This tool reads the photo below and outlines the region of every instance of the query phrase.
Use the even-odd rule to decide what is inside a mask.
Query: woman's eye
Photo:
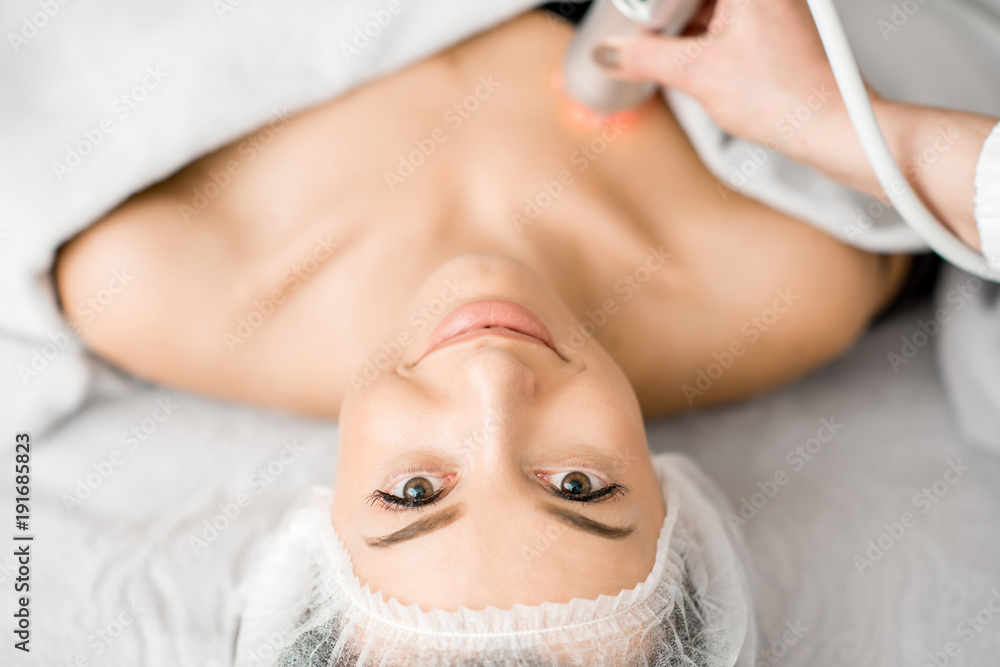
[[[393,511],[417,509],[431,505],[445,496],[449,491],[447,485],[456,475],[450,474],[441,477],[422,474],[403,478],[392,486],[388,491],[378,490],[373,491],[368,497],[369,504]]]
[[[429,476],[414,476],[401,481],[391,488],[388,493],[407,502],[418,503],[429,498],[439,491],[442,485],[442,478]]]
[[[544,475],[544,479],[562,494],[570,496],[584,496],[607,487],[607,483],[593,475],[582,471],[570,471]]]

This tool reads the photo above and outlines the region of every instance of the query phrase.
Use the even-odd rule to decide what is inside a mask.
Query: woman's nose
[[[518,443],[523,442],[524,428],[531,423],[531,405],[537,389],[537,377],[530,365],[520,358],[516,349],[512,351],[496,345],[488,345],[475,351],[463,359],[461,365],[454,368],[451,377],[452,408],[461,415],[458,419],[462,426],[463,457],[470,473],[474,470],[488,472],[490,483],[497,483],[509,490],[518,488],[517,480],[522,479]]]
[[[537,378],[533,370],[520,359],[515,353],[497,346],[490,345],[479,349],[469,356],[461,371],[455,379],[465,387],[464,391],[482,408],[499,413],[515,407],[529,399],[535,393]]]

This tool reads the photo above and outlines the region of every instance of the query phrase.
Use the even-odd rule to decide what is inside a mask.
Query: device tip
[[[633,109],[625,110],[611,114],[597,112],[569,96],[566,91],[561,69],[557,69],[552,74],[550,81],[553,92],[564,100],[563,113],[564,119],[568,126],[579,131],[593,131],[598,130],[605,126],[626,127],[630,126],[637,118],[637,111]]]

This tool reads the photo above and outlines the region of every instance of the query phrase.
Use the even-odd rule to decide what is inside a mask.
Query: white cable
[[[994,282],[1000,282],[1000,271],[991,267],[984,257],[958,239],[933,216],[912,189],[897,165],[882,134],[840,19],[831,0],[807,0],[850,118],[879,182],[901,216],[928,244],[937,254],[965,271]]]

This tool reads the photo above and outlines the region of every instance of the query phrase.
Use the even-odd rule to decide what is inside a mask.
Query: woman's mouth
[[[466,304],[456,309],[442,320],[432,334],[427,346],[421,355],[420,359],[432,352],[446,346],[482,336],[497,336],[544,345],[561,357],[551,334],[540,318],[527,308],[514,302],[501,300],[484,300]]]

